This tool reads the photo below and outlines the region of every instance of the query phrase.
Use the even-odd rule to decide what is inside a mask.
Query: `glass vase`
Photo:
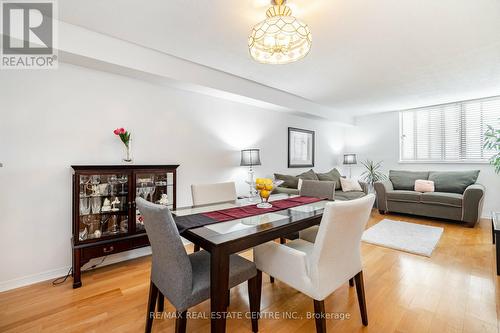
[[[124,156],[123,161],[127,163],[130,163],[134,160],[132,159],[131,144],[129,140],[128,144],[125,145],[125,158]]]

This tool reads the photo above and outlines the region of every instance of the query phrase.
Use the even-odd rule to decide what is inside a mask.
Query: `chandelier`
[[[308,26],[293,16],[290,7],[284,5],[285,0],[274,0],[271,7],[266,12],[267,18],[263,21],[254,26],[248,43],[250,54],[253,59],[261,63],[270,64],[287,64],[304,58],[310,52],[312,41],[312,36]]]

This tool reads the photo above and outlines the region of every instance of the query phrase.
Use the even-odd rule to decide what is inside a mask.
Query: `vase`
[[[125,152],[126,154],[124,159],[123,157],[123,161],[125,162],[130,163],[133,161],[132,158],[131,150],[131,146],[130,141],[129,143],[125,145]]]

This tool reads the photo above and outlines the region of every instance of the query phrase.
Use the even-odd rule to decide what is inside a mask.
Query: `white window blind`
[[[400,161],[405,162],[487,162],[495,153],[484,148],[484,135],[488,125],[498,127],[500,115],[500,97],[490,98],[453,103],[410,110],[400,112]]]

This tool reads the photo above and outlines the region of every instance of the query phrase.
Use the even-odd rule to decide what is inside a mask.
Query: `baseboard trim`
[[[60,277],[65,276],[68,272],[71,266],[66,266],[64,267],[47,271],[1,282],[0,283],[0,292],[6,291],[50,280]],[[95,269],[120,262],[146,256],[151,254],[151,247],[145,247],[108,256],[105,261],[97,267]],[[92,266],[101,262],[103,258],[95,258],[83,266],[82,270]],[[71,280],[70,276],[67,280]]]
[[[22,277],[0,282],[0,292],[6,291],[26,286],[65,276],[71,267],[70,265],[64,267]],[[149,246],[111,255],[107,257],[105,261],[100,264],[99,263],[102,261],[102,257],[93,259],[82,267],[82,271],[96,264],[100,265],[95,269],[120,262],[133,259],[144,256],[151,255],[151,247]],[[192,243],[181,237],[182,241],[185,246]]]

